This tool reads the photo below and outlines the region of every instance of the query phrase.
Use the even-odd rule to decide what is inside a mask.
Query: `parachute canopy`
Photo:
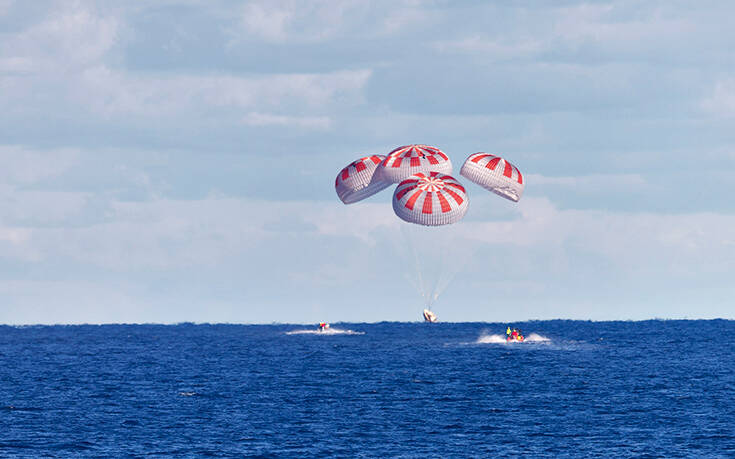
[[[516,202],[521,198],[524,188],[524,184],[522,175],[519,169],[506,160],[498,156],[482,152],[478,152],[469,156],[461,168],[460,174],[468,179],[484,188],[512,201]]]
[[[354,161],[340,171],[335,180],[335,188],[338,196],[344,204],[351,204],[357,202],[375,194],[391,185],[393,183],[381,180],[375,175],[379,165],[385,158],[385,156],[379,155],[367,156]]]
[[[436,147],[418,144],[399,147],[387,155],[380,165],[380,179],[386,181],[393,183],[398,183],[412,175],[420,172],[427,173],[433,171],[439,172],[445,174],[451,174],[452,170],[452,165],[448,156]]]
[[[420,172],[400,182],[393,195],[392,204],[396,215],[405,221],[427,226],[437,226],[455,223],[461,220],[467,211],[468,201],[465,188],[455,179],[448,175],[433,171],[425,174]]]

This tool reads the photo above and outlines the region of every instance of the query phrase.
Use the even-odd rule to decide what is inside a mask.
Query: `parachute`
[[[344,204],[351,204],[360,201],[381,191],[391,185],[391,182],[382,181],[374,174],[385,157],[381,155],[371,155],[373,156],[364,157],[354,161],[340,171],[335,180],[335,188],[338,196]]]
[[[464,163],[460,171],[461,175],[486,189],[514,202],[518,202],[522,195],[524,188],[523,177],[519,169],[503,158],[487,153],[480,152],[470,155]]]
[[[334,183],[337,194],[344,204],[352,204],[375,194],[393,184],[397,184],[392,197],[392,206],[395,214],[402,220],[410,224],[400,224],[400,236],[386,239],[395,245],[393,253],[404,258],[402,273],[417,290],[424,300],[426,309],[430,311],[433,304],[474,254],[470,245],[458,243],[459,232],[451,225],[462,220],[468,209],[468,197],[465,187],[452,176],[452,164],[448,156],[438,148],[421,144],[413,144],[397,148],[386,156],[374,155],[357,160],[341,170]],[[476,153],[469,156],[462,166],[460,174],[480,186],[514,202],[519,201],[524,189],[523,177],[519,169],[501,157],[485,153]],[[430,231],[425,230],[425,226],[436,227]]]
[[[392,183],[398,183],[412,175],[421,172],[427,173],[433,171],[445,174],[451,174],[452,170],[452,165],[449,157],[438,148],[426,145],[417,144],[400,147],[390,152],[380,165],[380,179]]]
[[[392,204],[396,215],[406,222],[428,226],[437,226],[455,223],[462,219],[467,211],[468,201],[465,188],[452,176],[433,171],[426,174],[419,172],[400,182],[393,195]]]

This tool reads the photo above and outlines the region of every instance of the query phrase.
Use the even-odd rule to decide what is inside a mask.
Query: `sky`
[[[451,278],[433,306],[441,321],[509,321],[562,318],[600,320],[664,318],[735,318],[735,56],[735,3],[724,1],[338,1],[189,1],[125,2],[0,0],[0,324],[185,322],[287,323],[417,321],[425,304],[416,286],[418,275]],[[392,187],[360,203],[344,206],[333,191],[336,172],[355,159],[416,142],[437,146],[450,156],[457,171],[468,154],[483,151],[504,156],[524,173],[527,188],[518,204],[500,198],[465,180],[471,204],[464,221],[447,228],[408,227],[392,213]]]

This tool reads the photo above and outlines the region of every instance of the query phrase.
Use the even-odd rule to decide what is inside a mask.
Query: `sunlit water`
[[[734,457],[735,449],[735,322],[725,321],[572,322],[552,321],[511,324],[522,328],[528,339],[523,343],[505,343],[505,324],[469,323],[416,323],[334,324],[331,333],[318,333],[315,326],[270,325],[254,326],[225,325],[0,327],[0,457],[156,456],[367,457],[565,457]]]

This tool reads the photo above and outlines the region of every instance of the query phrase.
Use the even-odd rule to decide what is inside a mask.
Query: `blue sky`
[[[416,320],[424,304],[410,280],[417,274],[405,243],[410,239],[432,269],[438,266],[457,273],[434,306],[441,320],[494,321],[553,318],[614,319],[734,317],[735,217],[735,31],[731,23],[735,6],[725,1],[474,2],[424,1],[257,1],[60,2],[0,0],[0,281],[0,323],[213,322],[284,322]],[[355,206],[342,206],[333,189],[335,174],[353,159],[410,143],[427,143],[445,150],[458,168],[467,155],[481,150],[502,155],[521,168],[528,181],[523,199],[515,205],[468,183],[470,206],[464,222],[444,231],[405,229],[390,209],[391,188]]]

